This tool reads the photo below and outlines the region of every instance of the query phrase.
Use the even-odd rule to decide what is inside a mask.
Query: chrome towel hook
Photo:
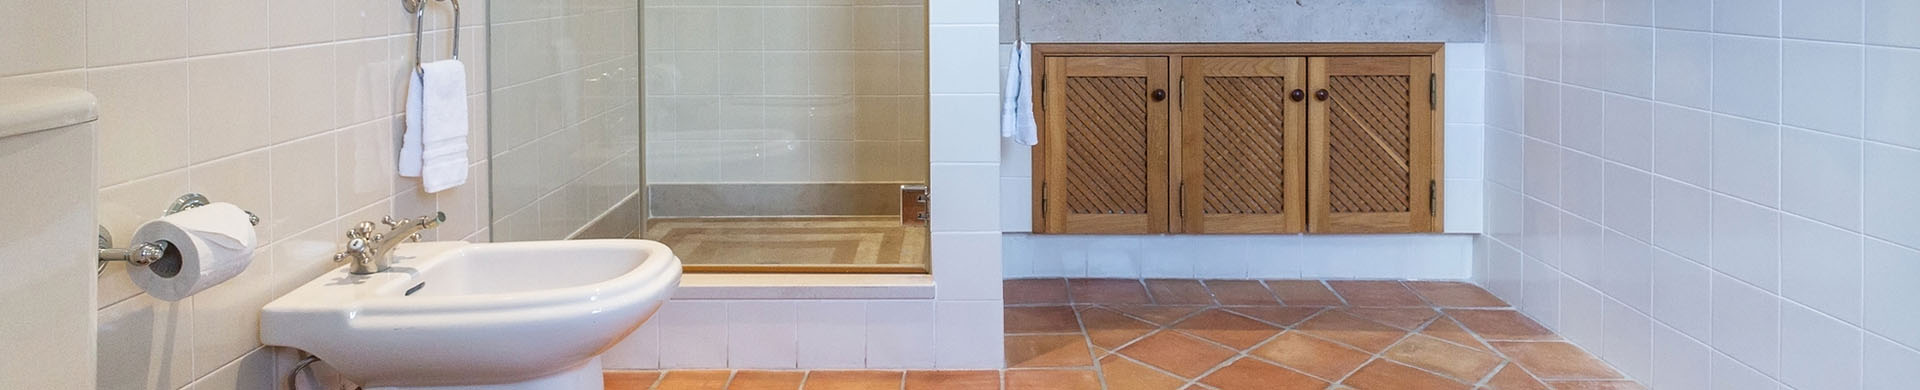
[[[419,69],[422,63],[422,43],[424,36],[424,17],[427,0],[400,0],[405,11],[415,17],[415,40],[414,51],[415,69]],[[461,20],[461,13],[459,0],[432,0],[450,3],[453,11],[453,22],[449,31],[452,36],[451,54],[453,59],[459,59],[460,36],[459,31]]]

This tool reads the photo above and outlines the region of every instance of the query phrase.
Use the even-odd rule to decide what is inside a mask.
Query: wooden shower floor
[[[670,246],[686,266],[713,266],[736,265],[761,266],[797,265],[818,266],[909,265],[924,266],[927,262],[927,229],[923,226],[903,226],[897,216],[869,217],[691,218],[657,218],[649,220],[647,229],[641,238],[659,241]]]

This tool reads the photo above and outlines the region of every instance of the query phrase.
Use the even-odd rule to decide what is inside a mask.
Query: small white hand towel
[[[1001,136],[1010,139],[1017,144],[1033,146],[1038,144],[1038,131],[1033,106],[1034,99],[1030,53],[1030,46],[1022,41],[1014,48],[1008,68],[1003,97]]]
[[[422,66],[421,133],[421,177],[425,191],[435,193],[466,183],[468,176],[468,139],[470,131],[468,117],[466,75],[465,66],[457,60],[450,59],[427,63]]]
[[[408,75],[408,91],[405,104],[405,127],[397,162],[399,175],[405,177],[417,177],[421,176],[422,150],[421,136],[422,116],[422,72],[417,68]]]

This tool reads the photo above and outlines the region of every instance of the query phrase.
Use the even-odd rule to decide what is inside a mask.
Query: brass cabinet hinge
[[[1041,110],[1045,109],[1044,105],[1047,100],[1046,98],[1047,79],[1043,76],[1040,81],[1038,90],[1036,96],[1028,97],[1035,100],[1033,106]]]
[[[1047,187],[1047,183],[1043,182],[1041,184],[1040,215],[1043,219],[1047,217],[1049,194]]]
[[[1429,212],[1430,216],[1437,216],[1437,181],[1431,180],[1429,182]]]
[[[1430,73],[1429,82],[1429,107],[1431,111],[1437,108],[1437,74]]]

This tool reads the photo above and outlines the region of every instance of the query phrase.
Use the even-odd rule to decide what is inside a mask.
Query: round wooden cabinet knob
[[[1299,102],[1304,100],[1305,94],[1303,90],[1299,89],[1291,90],[1290,97],[1292,101]]]
[[[1163,101],[1167,98],[1167,92],[1163,89],[1157,89],[1152,92],[1151,96],[1154,102]]]
[[[1324,89],[1320,89],[1315,92],[1315,99],[1319,101],[1326,101],[1329,97],[1329,92]]]

